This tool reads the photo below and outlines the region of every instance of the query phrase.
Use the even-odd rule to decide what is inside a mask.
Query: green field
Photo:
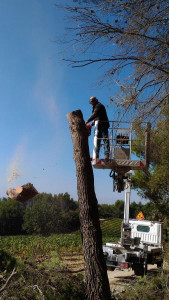
[[[9,299],[18,300],[28,299],[35,300],[75,300],[80,300],[84,298],[85,291],[84,280],[84,262],[83,257],[80,230],[70,234],[53,234],[49,236],[33,235],[11,236],[0,236],[0,275],[2,280],[0,284],[0,297],[5,300]],[[103,239],[103,243],[108,242],[118,241],[120,237],[122,219],[110,219],[108,220],[101,220],[101,226]],[[150,299],[152,292],[157,291],[154,295],[160,295],[161,298],[152,298],[155,299],[169,299],[162,296],[166,293],[168,297],[168,291],[165,287],[167,280],[164,276],[157,275],[150,286],[150,278],[148,279],[146,292],[150,290],[146,299]],[[139,294],[143,295],[146,278],[137,286]],[[131,300],[131,286],[124,296],[120,294],[120,299],[126,299]],[[136,299],[138,294],[136,289],[136,295],[134,294],[132,299]],[[165,247],[166,254],[169,248]],[[165,257],[166,263],[169,262]],[[113,299],[119,299],[118,297]]]
[[[59,253],[76,251],[78,252],[82,250],[80,231],[70,234],[53,234],[49,236],[33,235],[8,236],[0,236],[0,249],[10,252],[10,254],[23,259],[27,257],[32,256],[45,255],[55,251],[59,252]],[[122,219],[111,219],[107,220],[101,220],[101,226],[103,238],[103,243],[110,241],[118,241],[120,235],[121,225]]]
[[[103,242],[112,241],[118,241],[118,240],[120,237],[121,233],[121,229],[122,219],[116,218],[112,218],[110,219],[106,219],[101,221],[101,226],[103,238]]]

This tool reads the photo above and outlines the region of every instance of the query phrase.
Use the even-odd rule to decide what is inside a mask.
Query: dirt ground
[[[134,273],[134,271],[126,269],[122,270],[117,270],[117,269],[113,271],[108,271],[108,275],[111,291],[111,292],[115,294],[116,293],[122,292],[126,287],[126,286],[131,285],[132,287],[132,282],[134,282],[135,281],[137,277]],[[157,270],[157,266],[155,265],[148,265],[148,271],[149,273],[154,272]]]
[[[117,269],[113,271],[107,271],[110,285],[111,292],[115,294],[118,293],[122,292],[128,285],[132,286],[137,277],[134,273],[134,271],[126,269],[122,270],[117,270]],[[83,257],[81,254],[77,255],[77,253],[72,253],[72,255],[65,255],[63,258],[63,262],[72,273],[84,272],[84,268]],[[148,273],[156,272],[157,270],[157,266],[155,265],[148,265]]]

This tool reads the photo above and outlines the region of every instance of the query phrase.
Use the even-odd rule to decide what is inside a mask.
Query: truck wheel
[[[163,260],[158,262],[157,263],[157,268],[162,268],[163,266]]]
[[[139,264],[134,264],[133,267],[134,272],[136,276],[142,276],[143,277],[147,272],[147,266],[145,270],[144,271],[144,267],[143,264],[137,263]]]
[[[142,276],[143,278],[144,274],[144,269],[140,268],[142,269],[135,269],[134,272],[136,276]]]

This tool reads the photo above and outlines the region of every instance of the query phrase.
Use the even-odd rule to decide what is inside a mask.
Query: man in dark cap
[[[100,149],[101,139],[103,139],[104,143],[104,156],[105,160],[108,160],[109,158],[109,144],[108,133],[109,123],[107,113],[105,108],[104,105],[99,102],[97,98],[93,96],[93,97],[90,98],[90,103],[93,107],[92,112],[92,114],[85,123],[87,124],[93,120],[92,125],[94,125],[94,122],[98,120],[99,121],[98,128],[98,135],[96,151],[96,157],[99,158],[99,153]]]

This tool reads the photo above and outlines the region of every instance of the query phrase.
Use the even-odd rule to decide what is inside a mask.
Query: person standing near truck
[[[96,97],[92,96],[89,101],[89,103],[93,106],[92,110],[92,114],[85,123],[86,125],[92,121],[93,121],[91,125],[93,126],[95,122],[95,121],[99,121],[98,128],[98,135],[96,151],[96,157],[99,158],[99,154],[101,142],[101,139],[103,139],[104,143],[104,159],[107,160],[109,159],[109,144],[108,133],[109,123],[107,113],[104,105],[100,103]]]

